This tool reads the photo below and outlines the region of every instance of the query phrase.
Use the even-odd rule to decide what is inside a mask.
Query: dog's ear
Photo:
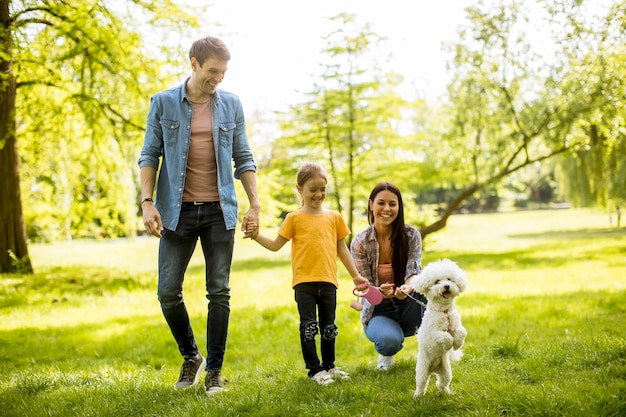
[[[467,286],[467,280],[465,271],[458,266],[458,264],[448,259],[441,260],[441,262],[446,265],[446,268],[449,272],[450,278],[458,287],[460,292],[464,292]]]
[[[460,292],[464,292],[466,290],[467,286],[467,281],[465,273],[462,269],[459,269],[458,273],[455,277],[455,281],[458,287]]]
[[[411,280],[411,285],[414,289],[416,291],[421,294],[425,295],[430,285],[429,286],[429,281],[428,276],[424,273],[423,269],[420,273]]]

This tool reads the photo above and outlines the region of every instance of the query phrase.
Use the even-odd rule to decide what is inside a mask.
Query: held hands
[[[248,222],[246,226],[242,225],[242,230],[244,233],[243,239],[249,238],[254,240],[254,239],[258,234],[259,233],[258,226],[256,223]]]
[[[241,229],[242,232],[244,232],[244,239],[248,238],[253,239],[259,234],[259,219],[260,215],[259,210],[260,209],[251,207],[246,213],[243,218]]]

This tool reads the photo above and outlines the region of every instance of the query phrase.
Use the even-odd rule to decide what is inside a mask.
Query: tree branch
[[[448,205],[438,220],[431,224],[420,229],[420,233],[423,240],[427,235],[442,229],[446,226],[448,218],[461,206],[462,202],[479,190],[484,188],[489,185],[494,183],[528,165],[548,159],[556,155],[566,152],[569,148],[563,144],[563,146],[537,158],[533,159],[529,159],[512,168],[508,168],[508,164],[500,172],[483,182],[476,182],[470,185],[466,188],[452,201]]]

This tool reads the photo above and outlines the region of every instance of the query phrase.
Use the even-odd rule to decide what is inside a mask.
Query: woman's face
[[[399,210],[399,201],[397,195],[388,190],[381,190],[374,198],[374,200],[369,202],[371,210],[373,214],[374,224],[382,226],[391,226],[397,217]]]

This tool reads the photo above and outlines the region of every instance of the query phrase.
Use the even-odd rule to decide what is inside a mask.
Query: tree
[[[323,162],[331,177],[331,197],[337,210],[347,213],[348,228],[353,229],[353,216],[358,200],[364,200],[374,179],[382,180],[390,170],[387,161],[383,164],[380,157],[388,144],[393,150],[394,138],[399,137],[392,123],[398,121],[404,101],[392,91],[400,79],[393,74],[386,74],[376,66],[381,39],[369,29],[368,24],[360,28],[354,15],[341,14],[332,18],[340,28],[327,37],[328,45],[324,52],[329,58],[324,64],[320,82],[309,95],[310,101],[294,106],[282,126],[284,135],[273,144],[273,168],[279,171],[286,187],[293,182],[297,168],[303,160],[316,159]],[[278,198],[286,197],[283,192]]]
[[[24,195],[20,188],[19,149],[29,149],[30,161],[43,162],[44,170],[37,172],[29,166],[38,186],[50,185],[50,194],[59,199],[52,205],[66,211],[66,222],[89,220],[86,214],[102,210],[93,221],[102,222],[116,218],[124,209],[113,203],[121,196],[98,198],[116,189],[116,165],[123,165],[129,157],[128,140],[136,144],[142,128],[144,111],[136,105],[147,96],[144,88],[150,88],[167,57],[147,50],[139,35],[128,30],[129,24],[111,10],[120,3],[94,0],[60,1],[20,1],[0,0],[0,66],[2,70],[0,84],[0,176],[2,197],[0,202],[0,273],[12,270],[10,254],[20,262],[22,270],[33,271],[28,256],[22,199]],[[170,25],[185,21],[192,25],[196,22],[192,15],[184,13],[170,0],[135,0],[127,3],[127,10],[137,21],[145,19],[147,23]],[[68,211],[64,203],[75,209],[77,201],[84,208],[79,211]],[[18,147],[18,138],[26,140]],[[122,201],[133,201],[125,195]]]
[[[560,159],[560,182],[574,204],[580,206],[597,205],[615,210],[626,202],[626,122],[626,50],[624,46],[626,42],[626,2],[622,0],[613,4],[607,11],[605,15],[592,20],[580,11],[582,4],[571,7],[565,4],[557,3],[554,14],[560,17],[561,25],[571,35],[564,38],[562,44],[566,53],[566,65],[573,70],[563,81],[567,88],[580,87],[588,101],[592,99],[593,106],[586,117],[578,120],[569,135],[578,143]]]
[[[452,45],[455,55],[452,65],[455,75],[449,87],[449,104],[443,108],[450,117],[442,137],[447,157],[435,164],[442,180],[464,184],[464,189],[449,202],[439,219],[421,230],[423,237],[445,227],[447,220],[465,200],[480,190],[498,183],[506,177],[520,170],[540,164],[549,159],[584,145],[583,140],[571,134],[579,122],[588,119],[603,101],[603,83],[594,83],[590,88],[579,81],[591,75],[572,65],[573,51],[564,47],[563,40],[568,39],[567,45],[580,45],[577,41],[584,35],[584,31],[559,32],[550,57],[535,53],[524,28],[529,27],[527,2],[513,0],[501,2],[491,9],[481,3],[467,9],[471,26],[460,32],[460,41]],[[551,1],[546,1],[543,18],[548,26],[559,16]],[[591,50],[577,52],[599,59]],[[581,1],[565,2],[570,7],[575,7]],[[442,147],[433,145],[434,150]]]

